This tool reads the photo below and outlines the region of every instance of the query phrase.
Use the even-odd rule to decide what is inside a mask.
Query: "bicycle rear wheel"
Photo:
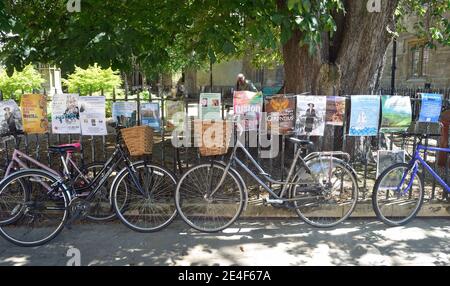
[[[225,171],[225,167],[221,164],[215,163],[214,164],[208,163],[195,166],[188,170],[182,177],[178,183],[175,196],[176,206],[179,213],[182,218],[188,225],[197,230],[202,232],[211,233],[222,231],[232,225],[240,215],[244,208],[245,202],[245,196],[244,189],[238,177],[232,171],[228,172],[223,183],[214,195],[208,196],[218,185]]]
[[[420,210],[424,199],[424,190],[423,183],[418,173],[415,174],[413,179],[413,168],[407,164],[402,163],[391,166],[380,175],[375,184],[372,195],[372,202],[374,210],[378,218],[386,224],[390,226],[396,226],[405,225],[415,217]],[[401,181],[405,173],[406,175],[403,185]],[[407,192],[406,189],[411,182],[411,187]]]
[[[133,165],[136,170],[135,175],[139,185],[143,188],[144,194],[141,193],[133,180],[132,174],[125,169],[118,174],[112,189],[112,200],[114,211],[122,222],[131,229],[138,232],[156,232],[166,227],[173,221],[177,214],[173,199],[175,189],[177,181],[175,176],[169,171],[162,167],[142,162]]]
[[[318,180],[316,180],[304,169],[300,170],[294,179],[298,185],[291,188],[291,197],[297,199],[294,203],[298,215],[307,223],[313,226],[323,228],[333,227],[345,221],[352,213],[357,203],[358,197],[358,188],[357,179],[350,167],[344,161],[334,158],[327,158],[323,159],[314,159],[306,163]]]
[[[31,247],[43,245],[57,236],[63,228],[68,215],[68,210],[69,198],[59,183],[57,178],[53,175],[47,172],[40,170],[23,170],[13,174],[0,183],[0,201],[2,198],[3,194],[9,193],[11,189],[16,190],[21,187],[25,194],[25,200],[19,199],[16,203],[17,205],[21,204],[20,213],[14,221],[0,225],[0,235],[9,241],[17,245],[25,247]]]

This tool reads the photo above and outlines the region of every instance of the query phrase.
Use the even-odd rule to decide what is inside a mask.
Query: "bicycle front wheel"
[[[166,227],[173,221],[177,214],[173,199],[175,187],[177,182],[175,176],[169,171],[164,168],[150,164],[142,162],[133,165],[137,173],[131,173],[126,169],[120,172],[112,188],[112,200],[114,211],[122,222],[131,229],[138,232],[156,232]]]
[[[386,224],[390,226],[398,226],[405,225],[415,217],[420,210],[424,199],[424,189],[422,180],[417,172],[413,173],[413,168],[407,164],[401,163],[392,166],[386,170],[380,175],[375,184],[372,195],[372,202],[374,210],[378,218]]]
[[[0,201],[4,194],[10,193],[10,190],[16,190],[22,187],[22,192],[26,194],[25,199],[19,199],[15,204],[20,206],[20,215],[14,220],[8,223],[0,225],[0,235],[9,241],[17,245],[25,247],[31,247],[43,245],[56,237],[63,228],[68,215],[69,198],[55,176],[47,172],[40,170],[29,170],[16,172],[0,183]]]
[[[232,225],[243,211],[245,199],[244,189],[239,179],[233,172],[229,171],[226,175],[222,184],[214,194],[212,194],[219,184],[225,172],[225,168],[222,164],[213,163],[197,165],[193,167],[184,174],[177,185],[175,197],[176,205],[178,211],[183,220],[190,226],[199,231],[207,233],[212,233],[221,231]]]
[[[333,227],[345,221],[352,213],[356,206],[358,199],[358,188],[357,179],[350,167],[344,161],[334,158],[327,158],[323,159],[314,159],[306,163],[311,171],[311,174],[302,168],[293,180],[298,184],[291,188],[291,193],[297,213],[305,222],[313,226],[323,228]]]

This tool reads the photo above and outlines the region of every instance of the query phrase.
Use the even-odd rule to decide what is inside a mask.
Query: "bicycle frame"
[[[247,172],[253,179],[276,199],[280,200],[284,198],[289,186],[291,185],[295,185],[295,183],[291,183],[291,180],[294,174],[296,167],[298,161],[300,160],[302,164],[305,168],[312,176],[316,180],[317,178],[307,165],[301,156],[302,150],[301,148],[298,148],[286,179],[284,182],[274,180],[271,178],[269,176],[253,157],[241,142],[237,140],[228,164],[227,164],[223,175],[217,187],[213,190],[209,196],[213,196],[219,189],[223,183],[226,177],[226,175],[230,169],[233,162],[235,162]],[[283,186],[281,193],[279,195],[274,192],[260,177],[247,167],[241,160],[237,158],[236,153],[238,148],[242,149],[245,155],[250,161],[257,169],[264,178],[266,180],[273,184],[277,184]]]
[[[418,145],[415,153],[412,160],[409,162],[410,168],[407,170],[413,169],[411,177],[412,178],[408,185],[403,194],[407,194],[412,186],[413,182],[413,178],[417,175],[419,168],[419,164],[427,170],[439,183],[443,187],[447,193],[450,193],[450,187],[433,169],[422,157],[420,154],[421,151],[427,152],[430,151],[443,152],[450,153],[450,148],[428,147],[422,145]],[[402,185],[405,183],[408,172],[404,172],[403,176],[399,186],[397,187],[397,191],[399,191]]]
[[[7,168],[4,178],[8,177],[12,172],[15,163],[22,168],[29,169],[29,168],[26,162],[30,163],[55,175],[62,177],[62,174],[55,170],[40,162],[20,151],[15,149],[12,156],[12,159]],[[65,158],[61,158],[65,171],[68,172],[68,165],[72,166],[76,171],[80,175],[84,176],[77,166],[77,165],[72,159],[72,153],[67,153]]]

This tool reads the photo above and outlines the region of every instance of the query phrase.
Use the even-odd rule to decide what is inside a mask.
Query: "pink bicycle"
[[[64,174],[73,179],[76,196],[81,198],[89,196],[90,192],[85,190],[86,188],[103,168],[106,163],[98,162],[92,163],[83,168],[79,168],[74,157],[74,153],[79,153],[81,150],[81,144],[77,142],[70,144],[65,144],[57,146],[52,146],[48,148],[48,152],[58,154],[59,153],[63,168],[63,174],[44,164],[15,148],[13,152],[11,161],[6,168],[6,172],[2,179],[4,179],[16,171],[33,168],[39,168],[44,170],[59,177],[64,177]],[[99,193],[97,191],[95,198],[92,202],[87,218],[92,221],[107,221],[113,219],[115,215],[110,202],[109,193],[109,189],[113,180],[107,180],[111,182],[104,185]],[[12,134],[17,142],[17,138],[21,133]],[[8,200],[1,200],[0,204],[8,204]],[[3,209],[7,209],[11,207],[3,205]],[[113,178],[116,172],[114,172],[109,176]],[[0,217],[0,224],[5,222]],[[78,193],[76,189],[84,191]]]

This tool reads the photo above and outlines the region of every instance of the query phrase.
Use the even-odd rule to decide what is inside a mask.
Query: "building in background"
[[[42,88],[45,89],[46,93],[51,96],[55,94],[56,93],[62,93],[62,91],[61,70],[55,66],[53,66],[45,64],[37,64],[36,68],[40,73],[44,79],[46,81],[42,84]]]

